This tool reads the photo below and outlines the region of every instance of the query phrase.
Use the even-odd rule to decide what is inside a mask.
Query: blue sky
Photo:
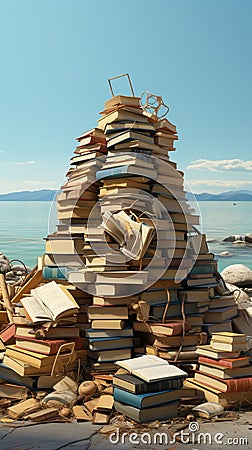
[[[105,101],[111,96],[106,79],[126,72],[130,73],[136,95],[140,95],[145,90],[161,95],[170,108],[169,120],[176,124],[180,138],[173,159],[186,174],[186,179],[195,192],[220,192],[235,189],[252,189],[251,131],[252,127],[252,58],[252,2],[248,0],[155,0],[126,0],[88,1],[78,0],[0,0],[0,56],[1,60],[0,81],[0,192],[57,188],[62,182],[75,146],[75,138],[83,132],[95,126]],[[127,94],[127,90],[122,89],[121,93]]]

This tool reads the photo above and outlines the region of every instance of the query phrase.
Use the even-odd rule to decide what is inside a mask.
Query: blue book
[[[154,406],[171,403],[180,399],[181,393],[180,389],[169,390],[163,391],[155,392],[140,394],[135,394],[119,388],[114,388],[114,397],[115,401],[119,401],[120,402],[134,407],[140,409],[145,409]]]
[[[62,267],[55,267],[45,266],[43,269],[42,273],[42,277],[45,279],[52,280],[63,279],[67,279],[67,275],[69,271],[73,271],[73,269],[72,268]]]
[[[237,309],[237,305],[232,305],[234,306],[221,308],[209,309],[204,315],[204,322],[207,323],[218,323],[226,321],[232,319],[238,315]]]
[[[109,337],[92,337],[90,338],[89,336],[89,342],[104,342],[108,341],[108,342],[117,340],[128,339],[128,336],[123,337],[121,336],[111,336]]]
[[[207,332],[210,336],[214,333],[217,332],[231,332],[233,331],[232,326],[232,320],[225,320],[227,321],[222,321],[218,323],[204,323],[202,326],[203,331]]]
[[[189,275],[196,274],[213,274],[215,271],[217,266],[209,264],[207,265],[197,265],[192,268],[189,274]]]
[[[6,380],[7,382],[23,386],[25,386],[31,389],[34,387],[35,383],[34,379],[31,378],[27,376],[22,376],[20,375],[10,368],[2,363],[0,363],[0,378]]]

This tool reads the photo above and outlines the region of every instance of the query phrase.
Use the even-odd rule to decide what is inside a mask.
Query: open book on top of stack
[[[78,313],[79,307],[75,300],[63,286],[59,286],[55,281],[49,283],[31,290],[31,296],[22,298],[21,302],[26,311],[27,314],[33,323],[44,322],[49,322],[56,321],[74,314]]]

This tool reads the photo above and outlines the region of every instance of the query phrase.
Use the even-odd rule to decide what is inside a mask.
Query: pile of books
[[[0,365],[0,377],[13,383],[22,384],[29,387],[35,387],[39,377],[43,375],[50,375],[52,370],[56,355],[63,345],[73,343],[73,362],[71,370],[78,366],[77,365],[80,359],[84,365],[86,358],[85,339],[80,337],[80,330],[78,326],[77,319],[80,308],[74,298],[64,286],[52,281],[31,290],[31,294],[28,296],[21,297],[20,304],[14,307],[14,323],[1,333],[1,341],[4,346],[2,349],[2,362]],[[63,360],[63,352],[59,359]],[[67,353],[69,348],[64,348]]]
[[[199,346],[196,351],[199,356],[199,369],[195,374],[195,378],[188,378],[185,383],[188,386],[193,387],[203,392],[207,401],[213,401],[226,406],[233,404],[243,404],[252,401],[252,366],[250,362],[250,356],[246,355],[247,345],[247,335],[230,332],[219,332],[212,334],[210,345]]]
[[[90,361],[111,368],[118,356],[119,348],[123,350],[122,358],[145,353],[156,355],[171,361],[193,363],[197,361],[196,347],[207,343],[208,337],[215,331],[232,331],[232,318],[238,313],[232,295],[226,296],[218,294],[217,262],[209,251],[206,241],[206,236],[197,230],[199,219],[187,198],[183,183],[183,174],[170,159],[175,150],[175,143],[178,138],[175,125],[165,118],[160,120],[140,106],[140,97],[128,97],[119,95],[106,101],[97,127],[83,134],[78,140],[78,146],[71,160],[71,167],[67,174],[68,179],[57,199],[59,224],[56,232],[47,237],[43,275],[45,279],[67,280],[81,290],[88,292],[89,302],[83,329],[90,328],[88,339]],[[135,339],[132,344],[132,328],[134,328]],[[89,339],[101,339],[99,344]],[[112,349],[112,339],[118,347]],[[110,334],[104,335],[105,326]]]
[[[138,358],[122,361],[115,362],[120,368],[113,378],[114,394],[114,406],[117,411],[134,420],[140,423],[171,418],[176,417],[179,400],[181,396],[181,389],[183,385],[183,381],[187,374],[176,366],[168,364],[167,361],[157,357],[144,355]]]
[[[15,318],[17,328],[14,342],[7,344],[4,362],[7,368],[8,357],[27,365],[18,374],[37,376],[43,365],[22,359],[25,351],[42,353],[44,373],[49,374],[52,366],[46,358],[54,358],[57,347],[53,340],[76,342],[76,356],[80,351],[84,362],[86,351],[88,355],[87,372],[89,376],[114,374],[121,362],[143,354],[154,363],[161,360],[167,375],[153,394],[152,378],[141,379],[137,374],[117,374],[114,379],[116,404],[119,412],[125,407],[138,409],[133,413],[126,414],[141,421],[161,418],[163,413],[158,411],[161,406],[166,418],[176,414],[178,395],[183,376],[172,379],[168,372],[177,369],[167,363],[179,364],[184,372],[195,368],[200,350],[204,351],[211,337],[214,347],[216,332],[233,332],[232,320],[238,313],[232,293],[221,292],[215,257],[208,249],[205,235],[198,231],[199,217],[191,205],[184,186],[184,175],[170,158],[174,154],[177,137],[176,126],[166,119],[159,119],[142,107],[138,97],[116,96],[106,102],[97,126],[77,137],[78,145],[71,159],[66,181],[57,197],[58,224],[56,232],[47,235],[42,274],[32,277],[16,297]],[[38,311],[37,295],[46,291],[49,286],[56,286],[72,304],[68,307],[65,301],[57,303],[52,291],[48,299],[46,311]],[[116,384],[123,375],[137,379],[131,388]],[[83,349],[78,349],[81,336]],[[142,400],[135,395],[147,395]],[[149,416],[149,401],[153,410]],[[199,382],[197,373],[193,383]],[[129,400],[130,392],[135,399]]]

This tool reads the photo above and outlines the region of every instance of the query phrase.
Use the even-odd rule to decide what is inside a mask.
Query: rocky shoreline
[[[226,245],[228,246],[228,250],[220,251],[222,252],[214,251],[216,257],[221,258],[227,258],[235,256],[239,250],[250,251],[250,248],[252,248],[252,233],[248,233],[243,236],[241,235],[232,235],[228,236],[223,239],[221,239],[211,238],[207,239],[207,243],[210,244]]]

